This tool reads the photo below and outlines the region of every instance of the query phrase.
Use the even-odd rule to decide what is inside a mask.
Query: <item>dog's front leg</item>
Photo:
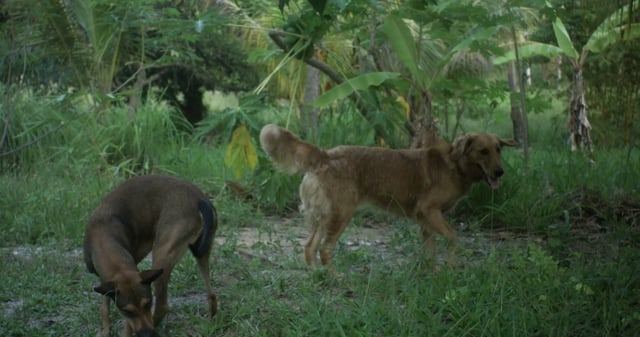
[[[435,251],[436,239],[434,233],[440,234],[447,240],[448,262],[451,267],[455,267],[456,263],[456,256],[455,252],[457,239],[455,231],[452,229],[439,208],[427,208],[418,213],[417,217],[420,224],[425,246],[429,250],[431,254],[435,255]]]
[[[420,233],[423,240],[422,251],[422,255],[428,254],[430,259],[435,259],[436,255],[436,235],[429,229],[427,224],[421,222],[420,227]]]
[[[163,270],[162,274],[153,282],[154,289],[155,305],[153,316],[153,322],[156,329],[169,311],[168,298],[168,286],[173,269],[180,257],[182,257],[188,248],[186,237],[161,238],[156,236],[156,241],[162,244],[154,243],[154,247],[152,251],[153,258],[152,265],[152,270]]]
[[[128,321],[126,322],[125,323],[123,329],[122,337],[132,337],[132,329]]]
[[[154,282],[155,298],[155,307],[153,317],[154,326],[158,327],[161,322],[169,311],[168,300],[168,285],[170,273],[164,273],[159,279]]]
[[[109,308],[111,299],[108,296],[104,295],[102,297],[100,309],[101,325],[101,329],[99,333],[99,337],[109,337],[110,333],[109,318]]]

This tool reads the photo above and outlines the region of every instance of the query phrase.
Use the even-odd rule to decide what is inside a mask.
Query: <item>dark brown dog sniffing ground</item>
[[[169,311],[167,300],[167,289],[171,273],[177,262],[189,249],[196,259],[199,271],[204,281],[208,296],[209,316],[213,318],[217,309],[216,295],[211,284],[209,259],[217,226],[216,210],[202,191],[191,183],[174,177],[155,175],[147,175],[132,178],[123,183],[106,196],[90,217],[84,239],[84,260],[89,271],[98,275],[102,283],[93,289],[103,295],[101,307],[101,336],[109,337],[109,304],[112,299],[126,319],[123,336],[153,337],[158,335],[154,330]],[[153,265],[150,270],[139,271],[136,265],[151,252]],[[153,282],[155,295],[155,307],[152,315],[153,300],[151,288]]]
[[[273,124],[263,126],[260,135],[261,146],[279,169],[288,173],[304,175],[299,191],[302,204],[300,209],[311,228],[311,233],[304,247],[305,261],[310,265],[316,265],[318,250],[322,265],[330,265],[335,245],[359,205],[368,203],[398,215],[410,218],[419,224],[425,247],[433,257],[436,250],[436,234],[443,235],[448,242],[449,262],[454,266],[456,235],[454,230],[448,223],[442,213],[453,207],[475,182],[484,181],[493,189],[499,188],[499,179],[504,173],[500,156],[501,146],[515,146],[516,142],[485,133],[468,134],[457,139],[452,144],[444,143],[430,148],[401,150],[359,146],[340,146],[326,150],[301,140],[289,131]]]

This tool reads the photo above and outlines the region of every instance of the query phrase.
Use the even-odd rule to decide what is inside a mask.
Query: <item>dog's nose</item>
[[[138,331],[135,335],[137,337],[160,337],[155,331],[151,330],[140,330],[142,331]]]
[[[501,177],[504,173],[504,170],[500,167],[501,168],[497,168],[494,172],[495,177],[497,178]]]

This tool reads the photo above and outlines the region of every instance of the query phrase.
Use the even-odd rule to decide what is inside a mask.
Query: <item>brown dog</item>
[[[189,248],[195,257],[208,293],[209,316],[215,315],[217,307],[216,295],[211,286],[209,260],[212,243],[217,227],[217,217],[215,209],[206,196],[193,184],[174,177],[155,175],[133,177],[109,193],[91,215],[84,238],[84,260],[89,271],[98,275],[102,283],[93,289],[104,296],[101,307],[102,337],[109,337],[109,304],[112,299],[126,320],[123,336],[134,334],[139,337],[158,336],[154,328],[162,321],[169,309],[167,302],[167,288],[172,269]],[[137,264],[152,251],[152,270],[138,271]],[[155,290],[155,309],[152,316],[151,312],[153,301],[150,285],[153,281]]]
[[[389,149],[357,146],[339,146],[326,151],[301,140],[284,128],[271,124],[263,127],[260,136],[261,146],[278,168],[290,174],[305,174],[300,186],[301,210],[306,220],[311,226],[311,233],[304,250],[306,263],[310,265],[316,265],[318,246],[322,243],[319,250],[322,265],[330,264],[335,244],[359,205],[366,202],[393,213],[413,219],[419,224],[424,246],[434,256],[436,248],[436,233],[444,236],[449,243],[449,262],[455,264],[455,231],[444,218],[443,212],[453,207],[474,182],[484,180],[494,189],[499,187],[499,178],[503,173],[500,155],[501,145],[515,146],[515,142],[484,133],[469,134],[457,139],[452,145],[444,143],[427,149],[393,150]]]

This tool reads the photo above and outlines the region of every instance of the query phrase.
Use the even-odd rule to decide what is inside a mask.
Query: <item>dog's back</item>
[[[317,183],[324,189],[348,192],[354,196],[356,204],[366,202],[401,215],[410,216],[420,194],[432,189],[437,185],[441,185],[449,191],[458,194],[464,193],[465,187],[451,182],[450,175],[453,165],[450,160],[451,145],[444,143],[428,149],[410,149],[396,150],[378,147],[354,146],[339,146],[326,150],[321,149],[314,145],[303,141],[287,130],[275,125],[268,125],[263,128],[260,138],[263,149],[267,152],[279,169],[288,173],[306,174],[303,185],[310,186]],[[316,190],[311,186],[308,190]]]
[[[314,175],[325,184],[333,180],[336,185],[344,186],[352,183],[358,192],[358,203],[366,202],[400,215],[411,216],[417,200],[427,193],[445,194],[445,190],[441,192],[436,191],[440,189],[446,190],[446,194],[463,194],[466,187],[456,183],[452,177],[455,173],[449,158],[451,145],[443,144],[429,149],[418,149],[396,150],[383,148],[356,146],[339,146],[328,151],[331,169],[324,171],[314,171]]]
[[[168,176],[158,175],[146,175],[131,178],[120,185],[105,197],[99,207],[94,210],[91,220],[104,216],[114,216],[140,223],[151,223],[157,220],[163,206],[174,204],[181,207],[171,207],[171,211],[187,212],[198,211],[197,200],[207,198],[197,187],[184,180]]]
[[[183,223],[201,223],[200,216],[203,211],[211,213],[213,208],[202,191],[194,185],[184,180],[173,177],[161,175],[145,175],[131,178],[120,185],[106,196],[97,208],[92,212],[86,230],[84,246],[84,257],[89,271],[96,273],[93,264],[91,250],[94,245],[93,240],[103,240],[104,235],[114,236],[119,239],[118,244],[129,252],[137,263],[147,255],[150,251],[158,231],[157,225],[172,224],[181,219],[191,219]],[[214,233],[206,236],[210,246],[211,238],[215,233],[215,223],[211,220],[209,226],[204,226],[203,230],[206,234]],[[104,233],[103,235],[87,235],[91,232]],[[124,238],[121,232],[128,233]],[[198,246],[195,250],[202,250]]]

